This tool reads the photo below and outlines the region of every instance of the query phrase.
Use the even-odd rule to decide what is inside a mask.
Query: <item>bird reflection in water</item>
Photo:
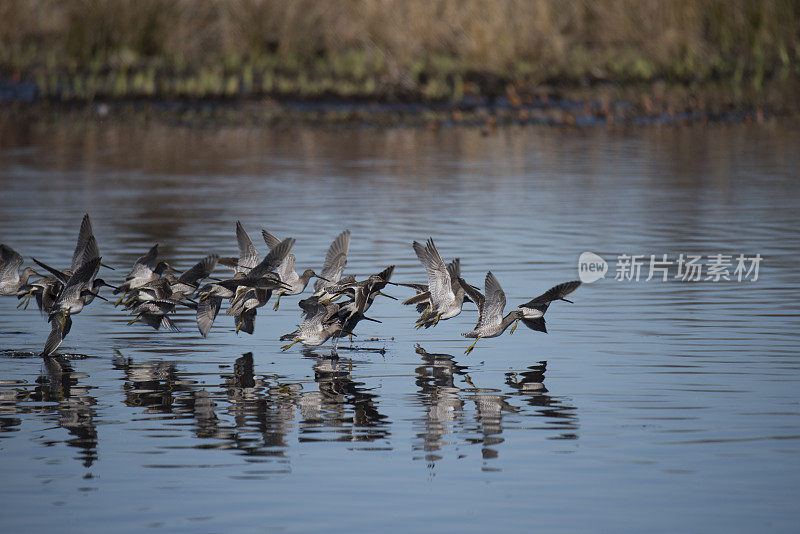
[[[344,441],[371,442],[389,437],[387,416],[379,412],[377,403],[378,395],[371,393],[365,383],[354,380],[351,375],[354,364],[353,360],[330,355],[322,355],[306,348],[303,352],[304,357],[313,360],[314,380],[318,386],[318,391],[303,391],[298,401],[302,419],[300,430],[300,441]],[[334,436],[327,436],[327,432],[332,432]]]
[[[525,425],[521,428],[543,430],[557,430],[557,434],[549,439],[576,439],[577,419],[574,408],[549,395],[544,383],[546,362],[540,362],[521,371],[506,373],[505,383],[512,391],[475,386],[469,374],[470,367],[458,364],[452,355],[430,353],[417,344],[416,350],[424,364],[416,368],[418,396],[425,409],[421,432],[417,433],[418,442],[414,446],[415,451],[423,450],[425,455],[414,457],[426,461],[430,468],[435,467],[436,462],[444,458],[444,451],[451,447],[461,459],[467,455],[458,448],[460,443],[480,445],[482,458],[488,460],[499,457],[499,445],[503,443],[504,418],[509,414],[516,414],[513,427],[518,430],[522,415],[545,418],[538,426]],[[526,405],[516,406],[514,399],[524,399]],[[484,464],[483,469],[490,469],[489,464]]]
[[[516,391],[514,395],[524,398],[527,404],[535,409],[537,414],[547,419],[547,424],[536,428],[559,431],[558,435],[550,436],[549,439],[557,439],[572,440],[577,439],[578,420],[575,407],[565,403],[561,399],[549,395],[547,389],[544,385],[544,374],[546,370],[547,362],[541,361],[521,371],[506,373],[505,383]]]
[[[10,416],[29,413],[40,414],[48,418],[55,414],[57,426],[66,430],[72,437],[65,440],[52,440],[48,438],[44,441],[47,445],[62,441],[80,451],[77,457],[86,468],[91,467],[97,459],[98,434],[95,421],[97,400],[89,394],[90,387],[82,385],[78,381],[88,375],[74,371],[68,359],[63,356],[47,356],[42,359],[43,364],[41,373],[31,387],[21,384],[13,384],[13,389],[3,387],[0,391],[0,432],[13,430],[22,424],[22,419]]]
[[[254,375],[253,353],[247,353],[235,360],[233,374],[221,373],[219,387],[200,385],[197,380],[184,376],[175,363],[158,360],[154,361],[138,362],[122,357],[114,359],[114,366],[125,373],[126,405],[146,407],[145,413],[172,414],[181,420],[190,419],[192,423],[192,434],[202,442],[192,442],[191,447],[203,449],[235,449],[246,455],[269,457],[284,457],[287,446],[286,436],[292,426],[296,385],[281,383],[279,376],[270,379]],[[289,467],[279,467],[268,472],[287,472]],[[177,426],[183,426],[185,422],[177,422]]]
[[[424,450],[424,458],[430,467],[443,457],[436,452],[452,443],[444,440],[444,436],[455,431],[453,427],[462,427],[464,404],[460,394],[460,388],[455,385],[455,376],[467,377],[468,367],[457,364],[451,354],[429,353],[420,345],[416,345],[416,350],[425,364],[416,368],[416,384],[420,388],[419,395],[426,411],[423,430],[416,435],[423,443],[414,446],[414,450]]]
[[[244,451],[247,455],[284,458],[288,446],[287,437],[294,427],[294,404],[299,385],[285,380],[276,375],[267,377],[255,375],[253,354],[249,351],[234,361],[233,375],[223,375],[228,406],[226,413],[233,418],[236,432],[232,437],[237,449]]]

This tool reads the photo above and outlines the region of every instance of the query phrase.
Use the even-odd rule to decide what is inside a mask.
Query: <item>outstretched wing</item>
[[[85,214],[82,221],[77,240],[76,246],[74,251],[70,269],[73,273],[85,262],[99,256],[99,250],[95,239],[93,235],[93,231],[89,215]]]
[[[236,233],[239,252],[239,261],[236,272],[242,272],[246,274],[258,264],[259,260],[259,256],[257,250],[251,240],[240,221],[236,221]]]
[[[223,298],[212,295],[198,303],[197,313],[196,317],[198,328],[202,336],[206,337],[220,309]]]
[[[428,287],[431,297],[431,302],[434,308],[440,303],[453,298],[452,284],[449,272],[440,255],[432,239],[429,239],[425,246],[415,241],[412,245],[420,261],[426,270],[429,282]]]
[[[96,275],[100,264],[101,259],[97,257],[83,264],[69,279],[66,283],[61,293],[56,301],[56,305],[61,302],[79,298],[82,291],[89,285]]]
[[[0,279],[4,279],[8,278],[13,279],[19,276],[19,270],[24,261],[22,256],[10,247],[0,244]]]
[[[477,325],[483,322],[485,298],[483,294],[473,286],[467,283],[463,278],[459,277],[458,281],[465,292],[476,305],[479,311],[479,317]]]
[[[264,259],[249,271],[248,278],[260,278],[274,271],[281,263],[290,252],[295,242],[295,238],[287,238],[271,250]]]
[[[136,260],[130,273],[126,278],[126,282],[136,278],[146,278],[150,276],[155,266],[155,262],[158,256],[158,244],[156,244],[145,254]]]
[[[544,317],[540,317],[534,319],[522,318],[521,321],[524,325],[530,329],[541,332],[547,333],[546,325]]]
[[[346,264],[349,251],[350,241],[350,231],[346,230],[339,234],[332,243],[327,252],[325,260],[320,275],[329,281],[320,279],[316,280],[314,286],[315,293],[334,283],[338,282],[344,271]]]
[[[179,276],[179,282],[191,285],[196,285],[198,281],[207,278],[211,273],[215,267],[219,257],[215,254],[210,254],[201,260]]]
[[[285,258],[280,264],[277,269],[277,273],[281,281],[288,282],[291,277],[295,269],[295,258],[294,254],[290,253]]]
[[[41,356],[45,357],[51,355],[59,347],[63,340],[71,329],[72,321],[71,317],[69,315],[65,315],[62,322],[62,317],[54,317],[51,321],[51,331],[46,340]]]
[[[480,323],[485,324],[498,324],[502,322],[502,317],[506,302],[505,294],[496,278],[490,270],[485,277],[485,301],[481,311]]]
[[[270,250],[279,244],[280,244],[281,240],[266,230],[262,229],[262,236],[267,246]]]
[[[69,279],[69,275],[42,262],[35,258],[32,258],[35,263],[44,269],[48,271],[57,279],[62,283],[66,283]]]
[[[550,303],[556,300],[561,300],[574,291],[581,285],[581,281],[569,281],[555,286],[545,292],[541,295],[519,306],[519,307],[532,308],[537,309],[543,313],[546,311]]]

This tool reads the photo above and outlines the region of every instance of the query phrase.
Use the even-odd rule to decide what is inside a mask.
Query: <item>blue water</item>
[[[797,263],[800,246],[800,135],[782,126],[721,125],[689,128],[596,129],[506,128],[484,137],[478,130],[184,128],[154,124],[56,125],[45,128],[3,125],[0,153],[0,240],[25,255],[59,266],[68,266],[82,215],[90,212],[104,262],[118,268],[101,276],[118,283],[136,258],[158,241],[163,259],[184,270],[209,252],[235,256],[234,222],[240,219],[263,255],[260,228],[296,239],[297,267],[320,269],[329,242],[346,227],[353,233],[347,272],[365,276],[396,264],[394,281],[424,281],[425,275],[409,244],[433,237],[445,259],[460,257],[465,278],[481,288],[488,269],[499,278],[511,309],[556,284],[577,278],[579,254],[591,250],[609,263],[607,278],[578,288],[568,303],[556,302],[547,313],[548,335],[524,329],[479,341],[473,354],[463,355],[470,343],[461,336],[478,320],[474,305],[430,330],[414,330],[415,310],[379,296],[368,314],[383,323],[360,323],[353,342],[342,341],[334,358],[330,346],[281,352],[279,337],[300,322],[296,296],[259,310],[254,335],[234,334],[233,320],[222,312],[206,340],[199,335],[187,310],[177,313],[178,333],[155,332],[106,302],[96,301],[79,315],[59,352],[69,357],[69,367],[57,368],[38,357],[50,327],[36,309],[19,310],[13,297],[0,299],[0,512],[4,531],[167,532],[540,531],[544,532],[753,531],[795,532],[800,515],[800,371]],[[757,281],[614,280],[622,255],[658,256],[762,255]],[[412,290],[389,286],[387,293],[406,299]]]

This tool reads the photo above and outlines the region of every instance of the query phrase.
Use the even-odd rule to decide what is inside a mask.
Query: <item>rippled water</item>
[[[281,352],[278,337],[299,322],[296,296],[259,310],[254,336],[234,333],[232,319],[222,314],[206,340],[199,335],[188,312],[178,315],[179,334],[126,325],[129,316],[98,300],[77,316],[60,352],[71,354],[68,366],[38,358],[49,328],[36,309],[17,310],[15,298],[0,299],[0,510],[5,531],[141,531],[148,527],[166,532],[295,531],[678,531],[795,531],[800,515],[800,372],[797,264],[800,247],[800,136],[791,128],[744,125],[620,130],[504,129],[486,137],[473,130],[188,129],[145,124],[80,127],[60,123],[47,128],[0,126],[0,240],[26,255],[63,267],[69,263],[82,213],[90,212],[104,261],[120,269],[102,273],[113,284],[155,241],[173,266],[186,268],[209,252],[235,255],[234,222],[240,218],[263,253],[258,229],[296,238],[297,267],[320,268],[328,243],[345,227],[353,231],[348,271],[363,276],[396,264],[395,281],[425,280],[409,243],[433,236],[445,258],[461,257],[464,276],[478,286],[490,268],[506,290],[509,310],[557,283],[576,278],[579,254],[591,250],[610,262],[606,279],[580,287],[571,304],[555,303],[547,313],[549,335],[524,329],[480,342],[469,357],[462,336],[476,321],[475,306],[429,330],[415,331],[413,309],[378,298],[369,314],[384,323],[360,323],[357,337],[331,357],[330,346]],[[763,256],[757,281],[643,281],[614,281],[619,255],[721,255]],[[389,293],[402,298],[411,290],[390,287]]]

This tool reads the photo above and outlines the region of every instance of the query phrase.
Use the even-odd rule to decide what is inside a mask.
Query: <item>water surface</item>
[[[319,268],[330,240],[347,227],[353,232],[348,271],[362,277],[396,264],[395,281],[425,280],[409,243],[433,236],[445,258],[461,257],[464,276],[479,287],[490,268],[506,290],[509,310],[559,282],[577,278],[578,255],[591,250],[610,262],[607,278],[577,290],[573,304],[555,303],[547,313],[549,335],[524,329],[480,342],[470,356],[462,336],[476,322],[475,306],[429,330],[414,330],[414,310],[389,299],[377,299],[369,315],[384,322],[360,324],[352,345],[345,341],[334,359],[329,346],[281,352],[279,337],[298,323],[297,296],[259,310],[254,336],[234,333],[232,318],[221,314],[207,339],[200,337],[188,312],[178,313],[179,334],[126,325],[129,316],[99,300],[80,313],[59,352],[72,355],[68,366],[37,358],[50,328],[35,309],[17,310],[15,298],[0,299],[0,461],[4,481],[0,509],[8,531],[142,532],[146,527],[167,532],[376,531],[678,531],[794,531],[800,516],[800,375],[797,256],[800,245],[800,137],[789,128],[744,125],[620,130],[507,128],[485,137],[478,130],[185,128],[154,124],[81,126],[59,123],[47,128],[4,125],[0,130],[0,242],[55,266],[69,264],[81,216],[90,212],[104,262],[120,268],[102,275],[118,282],[135,259],[158,241],[163,258],[184,269],[209,252],[235,255],[234,222],[241,219],[263,254],[259,228],[294,238],[298,267]],[[616,258],[620,255],[763,255],[758,281],[615,281]],[[387,292],[403,299],[411,291],[392,287]]]

